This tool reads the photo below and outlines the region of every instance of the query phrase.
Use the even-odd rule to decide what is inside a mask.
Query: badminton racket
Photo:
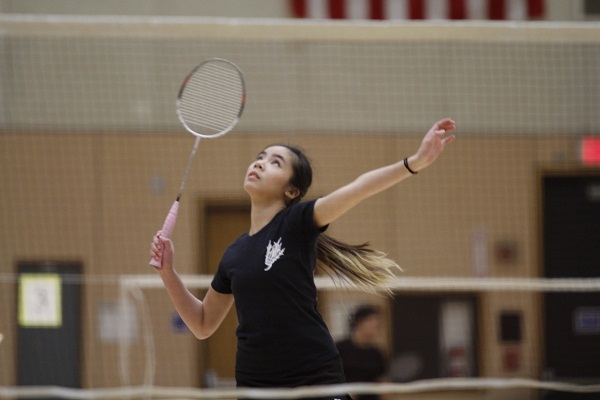
[[[245,103],[245,81],[242,71],[233,63],[227,60],[219,58],[211,58],[194,67],[184,79],[177,96],[176,107],[178,118],[187,131],[196,137],[195,142],[186,167],[177,197],[170,209],[164,222],[161,232],[162,238],[170,238],[176,223],[180,199],[192,166],[192,162],[202,138],[215,138],[223,135],[232,130],[241,117]],[[162,254],[160,260],[150,259],[150,265],[157,268],[162,267]]]

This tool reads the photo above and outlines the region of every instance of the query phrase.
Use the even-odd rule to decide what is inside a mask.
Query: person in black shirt
[[[248,167],[243,187],[250,197],[251,205],[250,229],[226,249],[210,287],[202,301],[187,290],[174,268],[173,244],[158,231],[151,244],[151,256],[162,264],[157,270],[174,305],[183,320],[197,338],[204,339],[214,334],[235,301],[239,325],[237,329],[238,347],[235,370],[237,385],[241,387],[290,387],[342,383],[345,379],[337,348],[317,308],[317,292],[313,278],[318,259],[320,267],[367,290],[384,289],[398,266],[383,254],[364,245],[352,246],[335,240],[323,234],[327,226],[362,201],[396,184],[433,163],[447,145],[454,140],[455,123],[450,118],[439,121],[427,132],[415,154],[393,164],[370,171],[327,195],[310,201],[301,202],[312,182],[312,170],[306,156],[297,148],[287,145],[274,145],[263,149]],[[328,400],[345,398],[345,396],[330,396]]]
[[[361,305],[352,314],[350,318],[349,325],[350,330],[348,337],[336,344],[339,351],[347,382],[380,382],[384,381],[387,370],[387,363],[386,358],[376,344],[376,339],[379,332],[381,323],[380,316],[380,312],[377,307],[369,305]],[[372,394],[366,394],[353,397],[357,400],[379,400],[380,396]]]

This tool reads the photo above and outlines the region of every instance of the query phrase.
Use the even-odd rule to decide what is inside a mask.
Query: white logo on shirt
[[[278,241],[273,244],[270,240],[267,249],[265,259],[265,265],[268,267],[263,270],[267,271],[270,270],[274,262],[276,261],[284,254],[285,248],[282,249],[281,236]]]

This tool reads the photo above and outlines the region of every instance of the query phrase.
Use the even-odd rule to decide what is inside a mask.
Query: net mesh
[[[180,322],[158,280],[147,267],[149,241],[162,222],[176,192],[193,141],[176,118],[175,100],[183,75],[206,58],[221,57],[235,62],[245,73],[248,96],[244,116],[231,134],[201,145],[182,202],[175,236],[178,269],[199,297],[206,290],[223,244],[209,241],[247,228],[247,199],[240,185],[247,165],[264,146],[274,142],[290,142],[304,147],[315,165],[315,183],[308,197],[325,194],[369,169],[396,161],[414,152],[424,132],[439,118],[449,116],[457,121],[459,137],[431,169],[361,204],[329,228],[331,236],[349,242],[368,242],[397,260],[404,270],[391,298],[368,295],[322,282],[321,310],[337,340],[347,335],[347,318],[359,303],[380,305],[385,322],[378,343],[390,360],[390,383],[365,389],[407,395],[453,397],[458,390],[468,398],[536,398],[556,391],[597,392],[600,373],[593,357],[600,339],[597,267],[599,168],[581,163],[581,138],[598,139],[600,94],[598,24],[492,23],[294,22],[181,18],[0,16],[0,264],[2,268],[0,283],[0,397],[112,397],[235,398],[239,393],[214,394],[211,390],[232,386],[232,360],[235,350],[235,315],[208,341],[197,341]],[[32,265],[46,273],[59,270],[59,289],[42,280],[41,294],[72,293],[65,282],[79,282],[75,300],[82,308],[74,318],[80,334],[77,390],[63,383],[52,389],[22,385],[19,367],[37,359],[32,347],[19,350],[32,335],[52,333],[57,327],[36,328],[35,302],[20,299],[21,277]],[[82,275],[71,279],[60,274],[60,263],[80,262]],[[430,316],[430,325],[419,331],[410,307]],[[68,352],[64,340],[47,345],[56,355]],[[574,192],[552,192],[574,180],[581,183]],[[273,394],[274,398],[306,397],[306,391]],[[433,353],[424,358],[412,331]],[[557,352],[568,341],[590,346]],[[57,372],[63,378],[70,374],[63,359]],[[32,321],[18,319],[29,309]],[[567,311],[552,307],[572,302]],[[72,307],[62,306],[63,318]]]

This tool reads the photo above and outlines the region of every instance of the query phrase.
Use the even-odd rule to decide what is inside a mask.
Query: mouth
[[[260,178],[257,172],[253,171],[248,174],[248,178],[252,178],[252,177],[257,179],[261,179]]]

